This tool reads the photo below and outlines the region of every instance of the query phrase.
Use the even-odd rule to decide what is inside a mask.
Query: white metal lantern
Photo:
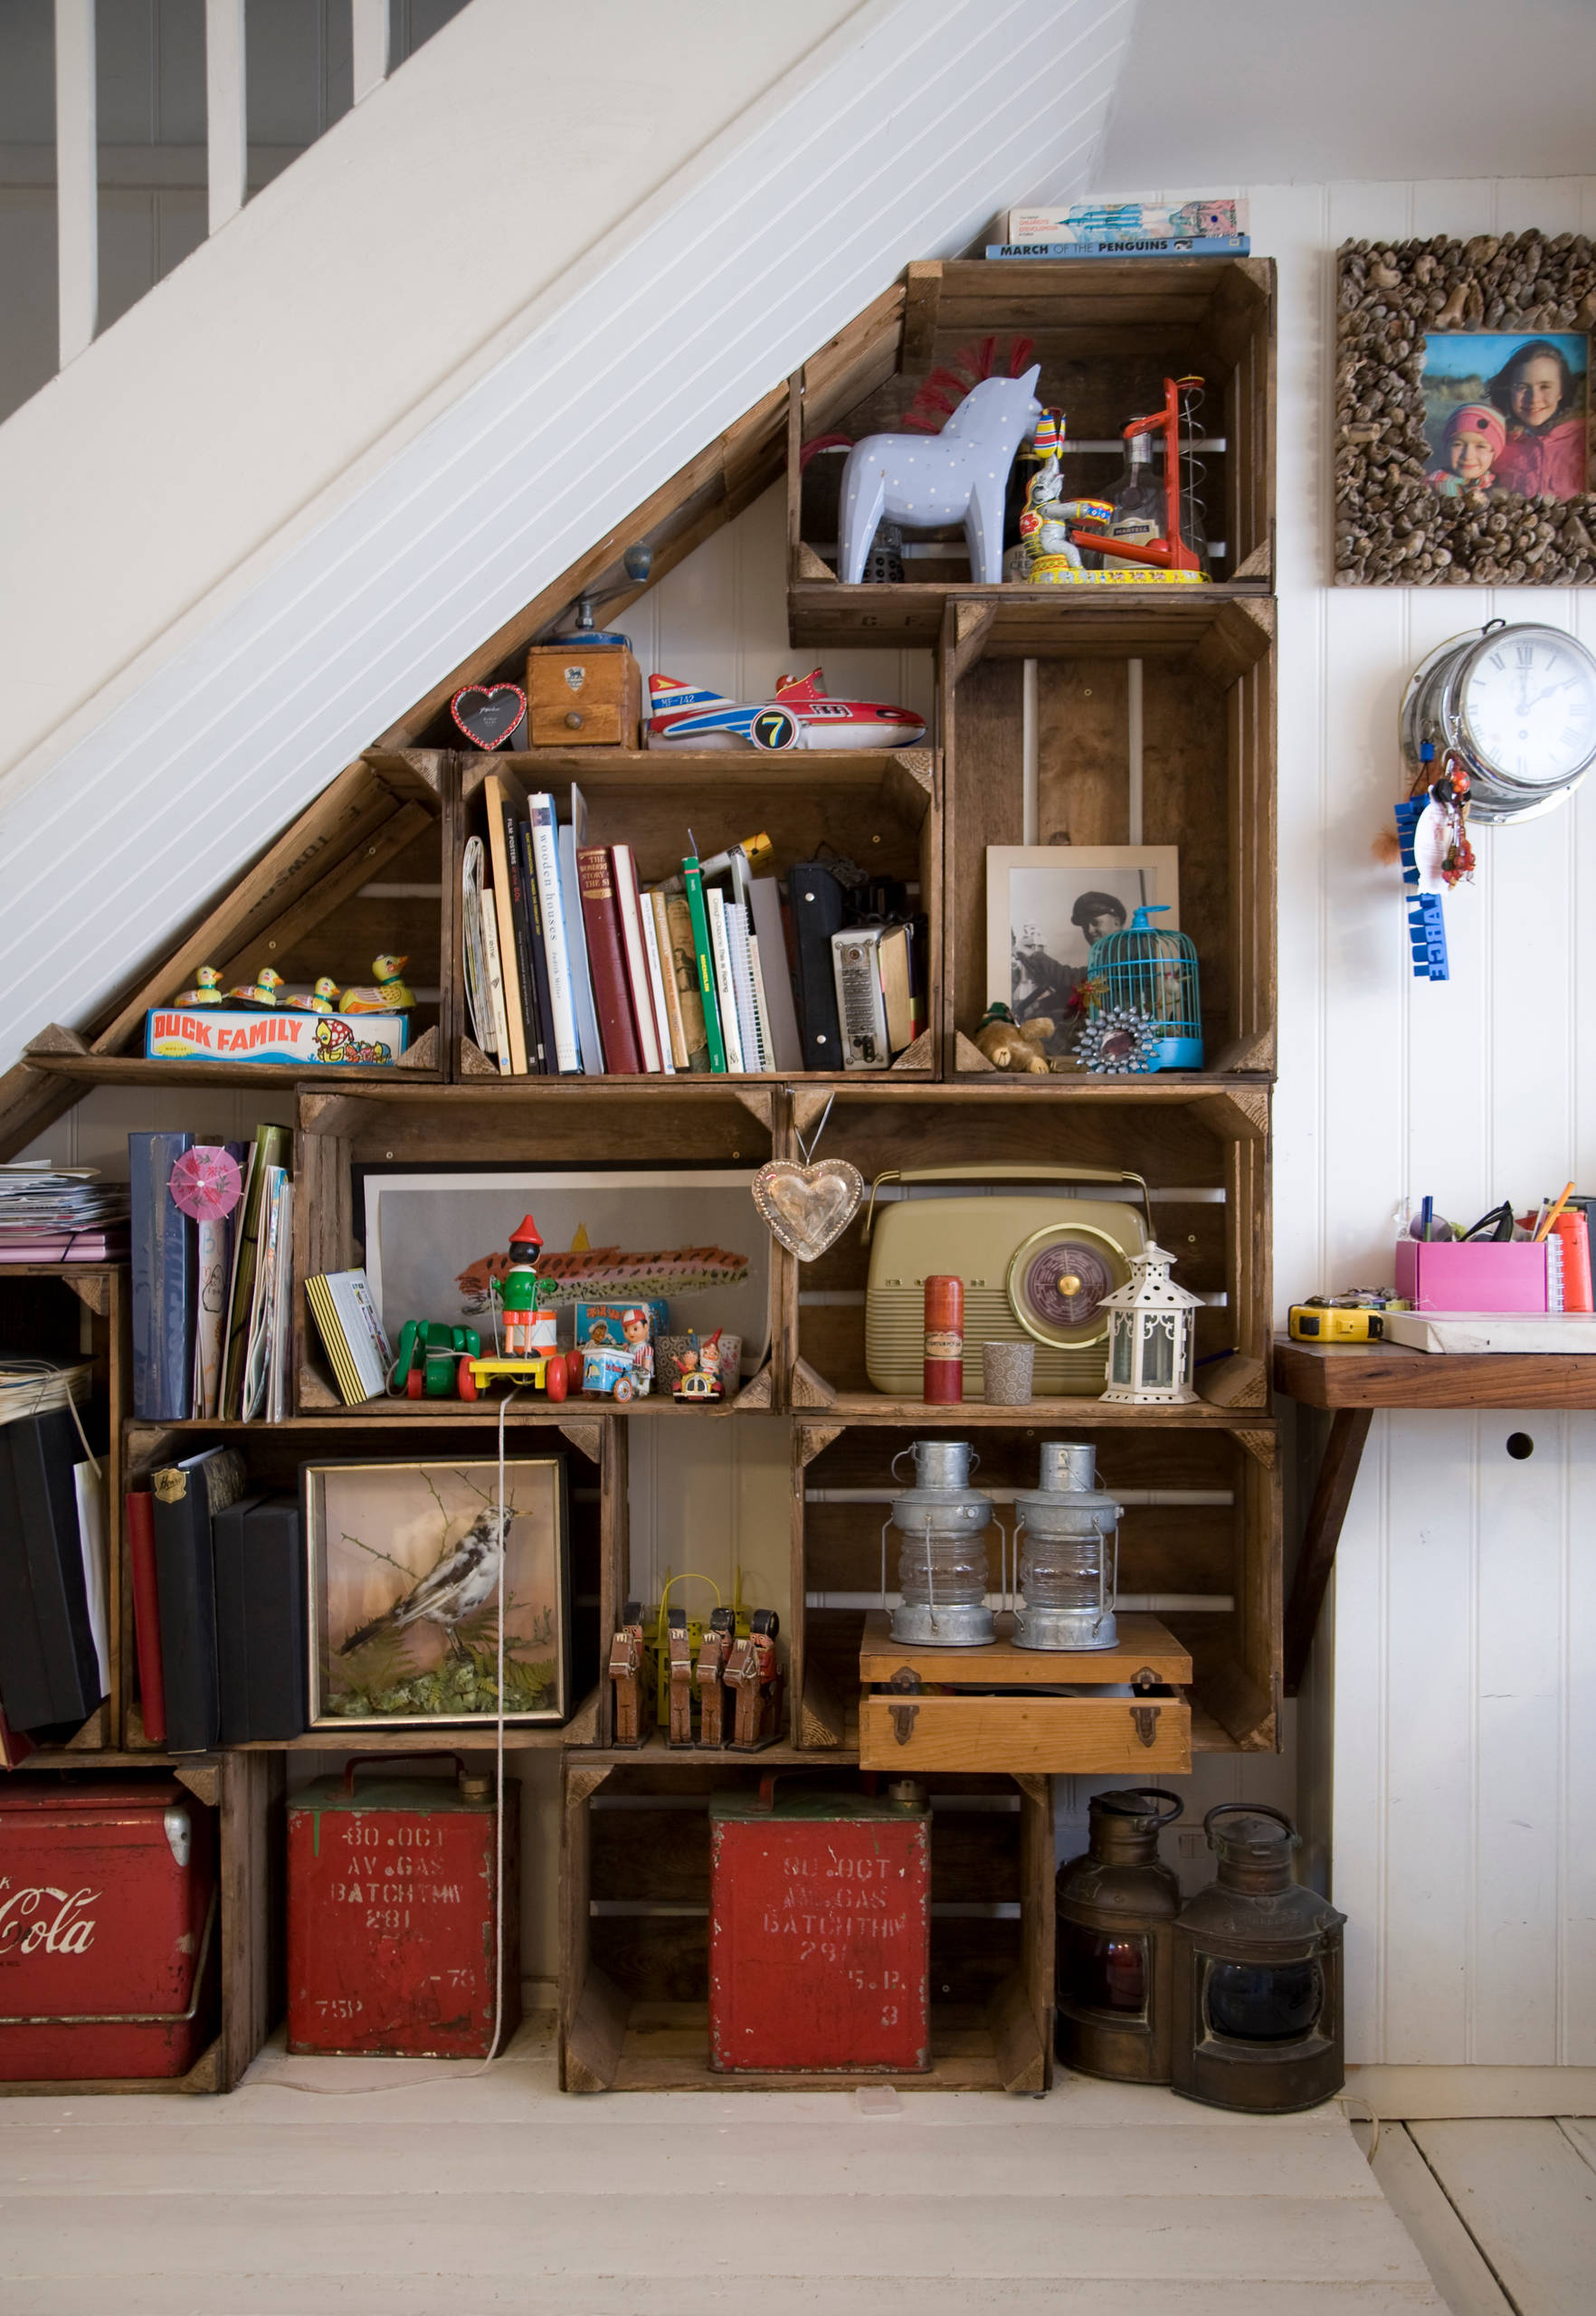
[[[1172,1257],[1151,1240],[1131,1259],[1129,1282],[1100,1300],[1097,1308],[1108,1320],[1107,1379],[1104,1401],[1140,1405],[1185,1404],[1198,1398],[1192,1382],[1194,1353],[1195,1314],[1202,1299],[1171,1280]]]

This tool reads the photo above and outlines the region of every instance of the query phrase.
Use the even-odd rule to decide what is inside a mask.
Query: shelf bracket
[[[1306,1528],[1285,1618],[1284,1653],[1285,1693],[1294,1698],[1299,1690],[1373,1418],[1373,1410],[1354,1408],[1335,1410]]]

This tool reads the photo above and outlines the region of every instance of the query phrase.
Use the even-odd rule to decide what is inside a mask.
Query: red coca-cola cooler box
[[[215,1816],[172,1780],[33,1777],[24,1773],[0,1785],[0,2080],[18,2082],[177,2076],[190,2070],[215,2031],[220,1970]]]
[[[709,1968],[710,2060],[716,2072],[921,2072],[929,2069],[930,1816],[925,1806],[907,1808],[859,1792],[795,1789],[790,1792],[722,1792],[712,1797]]]
[[[288,1798],[288,2048],[295,2053],[486,2057],[494,2045],[500,1849],[494,1777],[470,1775],[457,1756],[428,1757],[455,1763],[450,1775],[394,1774],[391,1755],[352,1759],[342,1775],[316,1780]],[[519,1785],[507,1778],[502,1850],[502,2050],[519,2020]]]

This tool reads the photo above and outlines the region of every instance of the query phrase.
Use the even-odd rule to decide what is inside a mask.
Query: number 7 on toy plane
[[[648,735],[650,747],[676,745],[695,748],[751,747],[766,752],[791,749],[887,749],[919,744],[925,733],[925,720],[912,709],[879,703],[831,698],[825,689],[822,670],[818,668],[803,678],[783,677],[771,701],[740,704],[710,691],[658,673],[650,678],[651,710]]]

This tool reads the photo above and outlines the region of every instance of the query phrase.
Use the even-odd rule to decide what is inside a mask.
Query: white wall
[[[1327,587],[1333,256],[1341,239],[1527,229],[1596,232],[1596,178],[1251,187],[1254,246],[1279,260],[1281,1058],[1275,1140],[1275,1275],[1279,1308],[1310,1292],[1392,1278],[1392,1212],[1400,1197],[1432,1192],[1441,1212],[1468,1223],[1503,1196],[1529,1204],[1572,1176],[1596,1183],[1596,1011],[1582,994],[1596,970],[1596,791],[1542,821],[1477,835],[1478,877],[1447,904],[1452,980],[1432,987],[1410,977],[1396,873],[1371,858],[1401,789],[1394,718],[1407,673],[1434,644],[1491,616],[1552,621],[1596,647],[1596,602],[1574,590],[1339,590]],[[1490,1412],[1378,1417],[1347,1520],[1313,1681],[1321,1713],[1334,1709],[1334,1790],[1307,1797],[1331,1813],[1335,1902],[1350,1915],[1348,2057],[1369,2063],[1590,2064],[1596,2059],[1596,1802],[1589,1773],[1596,1721],[1586,1666],[1596,1647],[1596,1590],[1585,1543],[1596,1501],[1596,1417]],[[1535,1440],[1530,1460],[1509,1459],[1503,1442],[1516,1429]],[[1327,1763],[1322,1717],[1304,1750]]]

